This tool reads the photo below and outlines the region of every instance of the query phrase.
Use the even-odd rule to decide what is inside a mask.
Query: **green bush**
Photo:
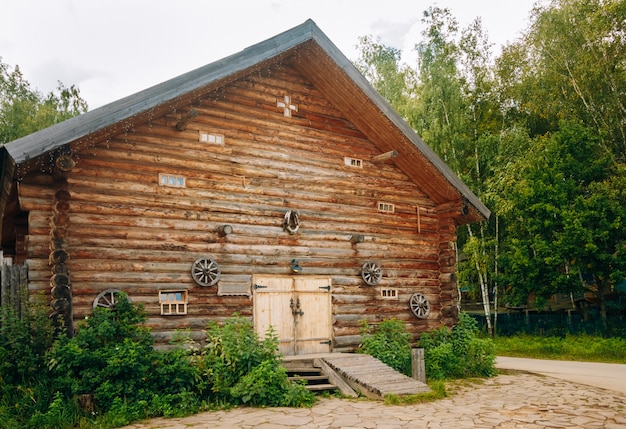
[[[278,351],[278,338],[271,329],[263,340],[259,339],[249,319],[236,315],[220,326],[212,321],[207,331],[207,345],[204,351],[204,366],[206,376],[217,399],[236,404],[241,403],[258,406],[310,406],[315,400],[313,394],[289,381],[285,371],[280,365],[280,355]]]
[[[48,307],[42,294],[34,296],[30,301],[27,296],[28,292],[25,288],[21,299],[22,305],[19,312],[10,305],[0,306],[0,427],[9,429],[25,427],[25,423],[31,416],[47,413],[50,403],[54,400],[53,381],[48,372],[45,355],[53,340],[53,329],[47,314]]]
[[[271,360],[265,360],[250,372],[242,377],[231,389],[232,396],[244,404],[258,406],[312,406],[315,401],[315,396],[311,393],[301,384],[290,382],[288,379],[286,370],[275,361]]]
[[[199,372],[188,352],[180,347],[165,351],[154,350],[152,337],[148,329],[142,326],[146,317],[141,306],[135,307],[128,300],[119,299],[114,308],[96,308],[92,317],[86,318],[73,338],[62,337],[52,347],[48,354],[50,372],[55,380],[55,386],[65,399],[65,403],[70,403],[79,395],[92,395],[96,408],[93,412],[103,415],[110,414],[105,419],[122,422],[149,417],[166,415],[170,416],[189,414],[198,410],[203,397],[198,389]]]
[[[84,394],[92,394],[97,407],[103,411],[109,410],[117,397],[131,403],[149,399],[150,387],[145,381],[149,379],[152,368],[153,341],[149,331],[139,325],[146,319],[140,308],[136,308],[125,299],[121,299],[113,309],[96,308],[93,316],[86,319],[73,338],[63,337],[54,344],[48,356],[53,376],[58,380],[58,388],[68,399]]]
[[[411,345],[412,337],[407,331],[404,322],[396,319],[389,319],[381,322],[373,333],[365,321],[362,322],[362,341],[356,352],[363,353],[371,355],[387,365],[404,374],[409,376],[412,374],[411,359]]]
[[[462,312],[459,316],[459,321],[453,330],[443,327],[437,330],[422,334],[419,344],[424,350],[425,367],[427,378],[435,380],[472,377],[489,377],[496,374],[495,363],[495,347],[491,339],[481,339],[476,336],[477,328],[477,322],[470,316]]]
[[[187,415],[218,405],[224,406],[240,404],[263,406],[311,406],[316,397],[301,385],[289,381],[284,368],[280,366],[277,336],[270,331],[264,340],[259,340],[250,321],[237,315],[228,320],[222,326],[212,323],[207,330],[207,346],[201,350],[190,346],[187,336],[180,335],[173,348],[165,351],[154,350],[152,334],[143,326],[146,316],[141,306],[133,306],[128,300],[120,299],[113,308],[99,308],[81,324],[74,337],[61,336],[53,342],[53,330],[46,316],[47,307],[19,315],[3,307],[0,320],[0,427],[8,429],[39,428],[61,429],[79,427],[108,428],[126,425],[138,420],[156,416],[177,417]],[[84,397],[93,398],[94,409],[83,409],[78,400]]]

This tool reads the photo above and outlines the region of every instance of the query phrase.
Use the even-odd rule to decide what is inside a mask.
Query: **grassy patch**
[[[540,337],[524,335],[510,337],[499,337],[494,340],[497,354],[503,356],[561,360],[582,361],[612,363],[626,363],[626,339],[618,338],[606,338],[584,335],[560,337]]]
[[[440,380],[427,383],[432,391],[423,393],[410,395],[397,395],[393,394],[385,395],[384,402],[387,405],[407,405],[431,402],[444,398],[449,396],[445,382]]]

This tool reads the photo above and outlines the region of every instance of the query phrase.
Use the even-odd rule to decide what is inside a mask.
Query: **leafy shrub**
[[[48,412],[48,406],[53,400],[52,380],[47,370],[45,352],[51,346],[53,339],[53,329],[47,314],[48,307],[43,294],[35,295],[32,300],[28,300],[28,293],[25,288],[21,299],[22,305],[19,312],[10,305],[0,305],[0,428],[23,428],[25,423],[31,416]]]
[[[204,367],[212,389],[217,398],[232,403],[242,403],[259,406],[305,406],[313,403],[315,397],[301,386],[297,386],[288,380],[285,370],[280,365],[280,356],[278,352],[278,338],[272,330],[267,333],[264,339],[260,340],[249,320],[236,314],[221,326],[214,322],[210,323],[207,333],[207,344],[204,354]]]
[[[426,375],[430,379],[444,379],[474,377],[487,377],[495,375],[495,348],[491,339],[483,339],[476,337],[477,323],[473,318],[465,313],[460,313],[458,323],[453,330],[443,327],[437,330],[422,334],[419,344],[424,350]]]
[[[69,398],[84,394],[92,394],[98,407],[103,410],[109,410],[116,398],[121,398],[131,403],[149,398],[148,386],[145,382],[149,377],[152,368],[153,340],[148,330],[138,325],[146,319],[140,307],[136,308],[125,299],[120,299],[113,309],[96,308],[93,316],[86,319],[73,338],[64,337],[55,343],[49,354],[50,367],[54,376],[58,378],[60,390]]]
[[[114,308],[96,308],[93,316],[86,319],[73,338],[61,337],[53,346],[48,354],[50,370],[56,381],[55,385],[68,402],[80,395],[92,395],[98,412],[102,414],[109,414],[108,418],[120,422],[131,421],[152,416],[189,414],[198,410],[202,397],[196,387],[199,371],[190,358],[189,353],[181,348],[164,351],[154,350],[152,337],[148,329],[141,325],[145,320],[145,314],[140,306],[136,307],[124,299],[119,299]]]
[[[127,425],[135,421],[155,416],[177,417],[191,414],[215,404],[227,405],[234,404],[296,406],[310,406],[316,398],[301,385],[289,381],[284,368],[280,366],[277,337],[271,330],[265,339],[259,340],[250,321],[238,316],[231,318],[222,326],[211,324],[207,332],[207,347],[202,350],[190,347],[184,336],[180,336],[173,348],[166,351],[154,350],[152,337],[148,329],[142,325],[146,317],[142,307],[133,305],[125,299],[119,299],[114,308],[98,308],[81,325],[73,338],[62,336],[53,342],[53,331],[46,316],[47,307],[20,317],[3,307],[0,320],[0,427],[9,429],[95,427],[106,428]],[[84,397],[93,398],[94,409],[85,409],[78,403]]]
[[[286,370],[275,361],[271,360],[265,360],[250,372],[242,377],[231,390],[232,397],[245,404],[259,406],[312,406],[315,401],[314,395],[308,391],[303,385],[289,381],[287,375]]]
[[[387,365],[404,374],[410,376],[412,372],[411,361],[411,335],[407,332],[405,324],[401,321],[396,319],[389,319],[380,323],[374,333],[371,332],[366,322],[362,322],[362,341],[356,352],[368,354],[378,359]]]

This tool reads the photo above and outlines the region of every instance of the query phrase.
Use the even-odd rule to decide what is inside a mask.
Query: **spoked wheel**
[[[121,291],[116,289],[109,289],[98,294],[94,300],[93,305],[94,309],[98,307],[109,308],[113,308],[123,295],[130,303],[130,298]]]
[[[418,318],[423,319],[427,318],[430,313],[430,305],[429,301],[423,294],[419,293],[414,293],[411,297],[409,302],[410,308],[413,314]]]
[[[378,284],[382,278],[382,270],[379,265],[373,262],[366,262],[362,267],[361,271],[361,275],[363,279],[368,285],[372,286]]]
[[[193,263],[191,272],[194,280],[199,286],[211,286],[217,283],[220,277],[221,273],[219,265],[213,259],[202,257],[199,258]]]

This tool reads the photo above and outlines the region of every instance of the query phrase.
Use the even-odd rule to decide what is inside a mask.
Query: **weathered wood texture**
[[[440,209],[392,162],[372,163],[371,158],[384,152],[358,130],[332,102],[332,94],[323,94],[294,68],[286,64],[242,78],[194,103],[197,115],[189,119],[188,109],[153,118],[149,122],[72,155],[77,164],[65,176],[63,187],[40,174],[28,176],[19,185],[20,208],[29,212],[28,250],[31,290],[50,291],[51,269],[65,263],[71,279],[74,321],[91,314],[95,295],[110,288],[126,291],[135,303],[143,302],[156,340],[163,343],[174,330],[190,328],[197,338],[210,319],[222,319],[236,312],[252,317],[252,274],[290,274],[290,261],[296,258],[306,274],[331,276],[334,344],[336,350],[349,350],[358,344],[359,324],[364,319],[373,324],[392,316],[406,322],[413,335],[454,322],[455,297],[454,256],[455,227],[452,218],[440,216]],[[162,289],[189,289],[188,313],[184,316],[161,316],[157,291]],[[218,286],[199,287],[190,276],[191,265],[199,256],[209,256],[220,264],[222,275]],[[423,292],[431,301],[431,316],[419,321],[409,312],[408,301],[413,292]],[[384,269],[381,283],[375,287],[364,285],[359,269],[365,261],[375,261]],[[301,226],[293,236],[282,229],[285,211],[299,210]],[[159,174],[185,177],[185,187],[159,186]],[[286,118],[276,102],[288,94],[299,109]],[[223,136],[222,144],[200,142],[200,132]],[[397,299],[381,299],[381,288],[397,288]],[[395,204],[395,213],[378,213],[380,201]],[[345,166],[344,157],[361,159],[363,168]],[[55,250],[66,250],[68,261],[51,261]],[[64,206],[55,191],[65,188],[71,197]],[[363,242],[351,243],[352,234],[363,234]],[[230,225],[232,232],[224,235],[222,226]],[[188,118],[183,131],[175,126]]]

